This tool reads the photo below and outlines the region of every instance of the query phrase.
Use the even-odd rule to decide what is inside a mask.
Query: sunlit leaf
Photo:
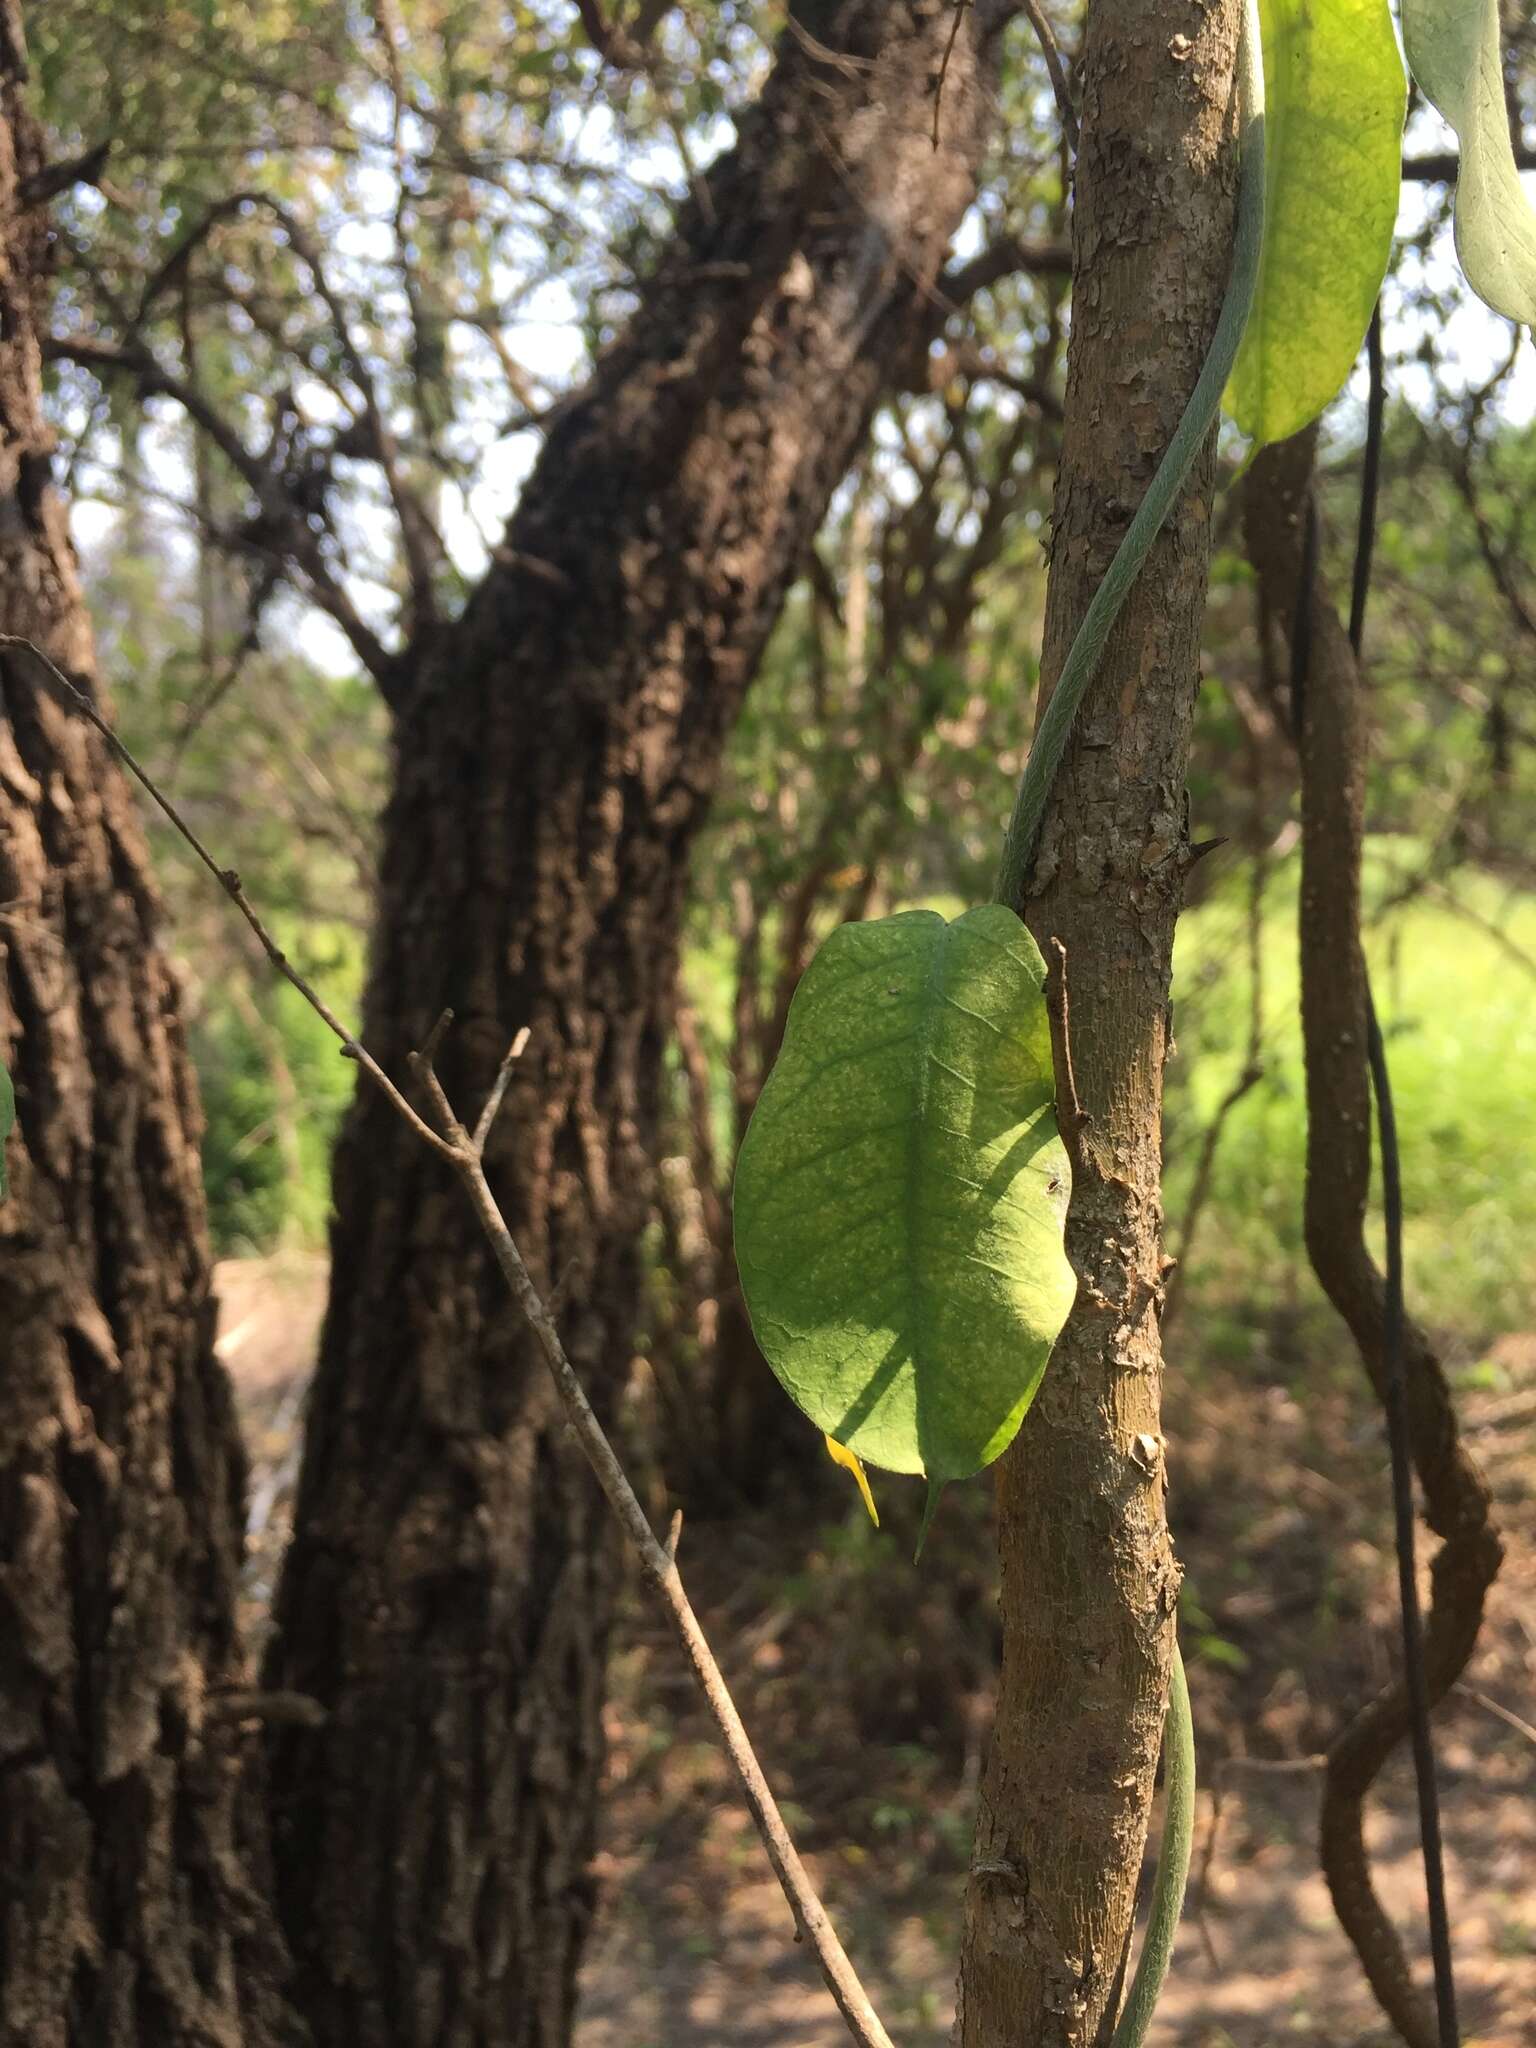
[[[1407,59],[1420,88],[1459,135],[1461,158],[1455,205],[1456,247],[1469,285],[1493,309],[1523,324],[1536,324],[1536,212],[1522,186],[1511,143],[1500,56],[1500,26],[1497,0],[1402,0],[1402,23]]]
[[[992,904],[951,921],[924,910],[838,929],[810,966],[792,1005],[782,1050],[743,1143],[735,1183],[736,1253],[757,1342],[791,1397],[836,1442],[876,1466],[930,1477],[930,1508],[944,1482],[974,1473],[1000,1454],[1016,1433],[1074,1297],[1075,1281],[1062,1246],[1070,1168],[1057,1130],[1044,963],[1026,928],[1009,909]]]
[[[1294,434],[1319,414],[1341,388],[1358,353],[1388,262],[1399,194],[1405,81],[1386,0],[1260,0],[1266,97],[1266,230],[1257,294],[1227,393],[1227,406],[1239,427],[1260,445]]]

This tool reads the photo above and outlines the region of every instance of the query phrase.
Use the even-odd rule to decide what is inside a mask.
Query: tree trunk
[[[1160,1410],[1160,1115],[1173,929],[1189,859],[1184,788],[1207,579],[1213,471],[1209,449],[1141,576],[1084,704],[1056,786],[1025,910],[1059,985],[1058,940],[1065,949],[1075,1087],[1087,1118],[1073,1143],[1074,1185],[1067,1239],[1080,1290],[1034,1408],[998,1475],[1005,1656],[966,1909],[958,2038],[966,2048],[1071,2048],[1107,2039],[1128,1943],[1162,1725],[1178,1578],[1166,1535]],[[1172,434],[1207,347],[1229,272],[1235,162],[1232,87],[1238,11],[1232,0],[1204,14],[1168,0],[1090,0],[1075,203],[1073,320],[1043,661],[1047,684],[1057,675],[1077,622]]]
[[[292,2039],[273,1994],[271,1925],[247,1883],[237,1820],[238,1724],[218,1714],[218,1696],[243,1678],[236,1619],[243,1467],[225,1376],[211,1353],[213,1313],[198,1154],[200,1123],[171,972],[156,943],[158,908],[127,783],[101,739],[55,697],[29,656],[0,656],[0,1055],[14,1075],[19,1122],[8,1147],[11,1197],[0,1205],[0,1368],[5,1390],[0,1447],[0,1707],[6,1784],[0,1811],[0,2043],[5,2048],[239,2048]],[[93,687],[93,651],[42,418],[38,328],[49,239],[45,213],[25,202],[24,183],[43,168],[37,130],[20,98],[26,63],[14,7],[0,6],[0,627],[33,640],[86,689]]]
[[[930,288],[973,187],[1008,4],[955,10],[938,0],[824,0],[801,6],[765,94],[691,206],[630,327],[556,423],[494,565],[461,621],[420,648],[401,679],[365,1037],[395,1071],[447,1004],[458,1013],[439,1066],[466,1113],[479,1103],[515,1030],[533,1033],[487,1157],[493,1184],[599,1407],[610,1413],[631,1361],[663,1041],[669,1024],[690,844],[715,784],[722,747],[784,592],[883,387],[933,319]],[[591,1855],[613,1556],[598,1495],[566,1442],[543,1371],[450,1177],[366,1090],[350,1114],[336,1160],[332,1290],[270,1672],[331,1710],[327,1728],[276,1736],[274,1813],[280,1908],[302,1969],[303,2001],[321,2041],[367,2048],[554,2047],[569,2038],[578,1960],[592,1905]],[[935,87],[954,35],[933,147]]]

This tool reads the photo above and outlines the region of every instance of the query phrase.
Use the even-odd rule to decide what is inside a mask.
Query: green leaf
[[[782,1049],[741,1148],[734,1193],[736,1253],[757,1342],[786,1390],[818,1427],[869,1464],[930,1477],[930,1513],[939,1488],[992,1462],[1015,1436],[1076,1293],[1063,1245],[1070,1168],[1057,1130],[1044,964],[1032,937],[1011,910],[992,904],[951,921],[921,910],[838,929],[805,974],[791,1008]]]
[[[1389,258],[1398,202],[1406,85],[1386,0],[1260,0],[1266,104],[1266,227],[1256,298],[1225,399],[1236,424],[1260,446],[1294,434],[1316,417],[1340,390],[1358,354]]]
[[[15,1119],[14,1091],[9,1075],[4,1065],[0,1063],[0,1201],[7,1195],[7,1179],[5,1163],[5,1143]]]
[[[1492,309],[1523,324],[1536,324],[1536,213],[1522,187],[1511,144],[1501,68],[1498,0],[1402,0],[1402,27],[1408,63],[1422,91],[1456,131],[1462,152],[1455,204],[1456,247],[1469,285]]]

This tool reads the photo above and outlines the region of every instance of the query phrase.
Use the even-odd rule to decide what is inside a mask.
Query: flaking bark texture
[[[198,1154],[200,1120],[141,835],[124,777],[99,737],[55,697],[27,655],[0,655],[0,1054],[14,1075],[19,1120],[7,1150],[12,1192],[0,1206],[0,1905],[0,2045],[11,2048],[239,2048],[291,2039],[275,1997],[269,1922],[248,1884],[236,1823],[239,1727],[217,1715],[216,1696],[243,1676],[234,1614],[241,1546],[242,1462],[224,1374],[212,1355],[213,1313]],[[45,213],[26,205],[21,188],[42,166],[37,130],[22,101],[25,61],[15,9],[0,6],[0,629],[33,640],[86,689],[93,687],[93,650],[42,417],[38,328],[49,239]]]
[[[1031,1413],[998,1475],[1005,1656],[965,1915],[958,2038],[965,2048],[1073,2048],[1107,2039],[1131,1926],[1163,1720],[1178,1577],[1165,1527],[1158,1316],[1163,1285],[1159,1156],[1173,930],[1189,860],[1184,787],[1207,583],[1213,470],[1208,449],[1144,569],[1081,710],[1048,813],[1026,912],[1055,981],[1059,1101],[1071,1103],[1062,1040],[1060,944],[1065,948],[1072,1066],[1085,1119],[1073,1133],[1074,1187],[1066,1239],[1080,1291]],[[1074,215],[1074,289],[1064,436],[1056,502],[1042,670],[1050,687],[1090,596],[1171,437],[1204,357],[1229,275],[1236,165],[1233,78],[1238,16],[1234,0],[1205,9],[1178,0],[1090,0]]]
[[[631,1363],[662,1050],[669,1022],[690,844],[714,785],[725,738],[795,568],[894,368],[919,343],[944,249],[972,194],[1005,5],[966,10],[947,69],[936,152],[933,93],[955,17],[946,0],[843,0],[804,9],[736,146],[708,175],[629,328],[555,425],[493,567],[468,609],[402,676],[365,1037],[396,1072],[446,1004],[458,1014],[438,1065],[462,1112],[474,1113],[514,1030],[532,1034],[487,1158],[491,1181],[599,1408],[610,1415]],[[353,1106],[336,1161],[332,1288],[270,1674],[330,1708],[329,1727],[277,1736],[274,1804],[281,1907],[318,2039],[357,2048],[555,2048],[569,2037],[577,1965],[594,1898],[590,1867],[613,1556],[598,1495],[560,1429],[546,1377],[450,1177],[366,1090]]]

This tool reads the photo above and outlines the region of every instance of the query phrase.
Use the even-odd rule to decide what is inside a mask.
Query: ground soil
[[[1315,1868],[1316,1756],[1347,1713],[1392,1668],[1395,1615],[1380,1430],[1343,1355],[1308,1359],[1304,1402],[1282,1346],[1257,1347],[1252,1369],[1203,1372],[1171,1391],[1167,1424],[1175,1525],[1187,1575],[1183,1621],[1203,1770],[1190,1911],[1154,2033],[1160,2048],[1373,2048],[1394,2038],[1379,2019]],[[948,1501],[919,1575],[908,1564],[914,1506],[892,1482],[879,1488],[888,1529],[876,1536],[839,1475],[814,1466],[773,1508],[683,1530],[683,1570],[797,1833],[892,2034],[907,2048],[939,2048],[952,2017],[956,1924],[996,1646],[985,1489]],[[585,1973],[580,2048],[832,2048],[846,2039],[770,1877],[669,1638],[634,1588],[625,1603],[615,1654],[600,1921]],[[1506,1339],[1463,1367],[1462,1405],[1470,1438],[1494,1485],[1509,1555],[1467,1684],[1437,1716],[1459,1990],[1467,2048],[1536,2048],[1536,1339]],[[222,1356],[237,1385],[252,1451],[249,1618],[260,1631],[281,1551],[325,1279],[319,1260],[290,1256],[221,1266]],[[1425,1954],[1412,1776],[1405,1760],[1389,1772],[1368,1819],[1379,1884],[1413,1953]],[[643,1443],[643,1387],[629,1423]]]

